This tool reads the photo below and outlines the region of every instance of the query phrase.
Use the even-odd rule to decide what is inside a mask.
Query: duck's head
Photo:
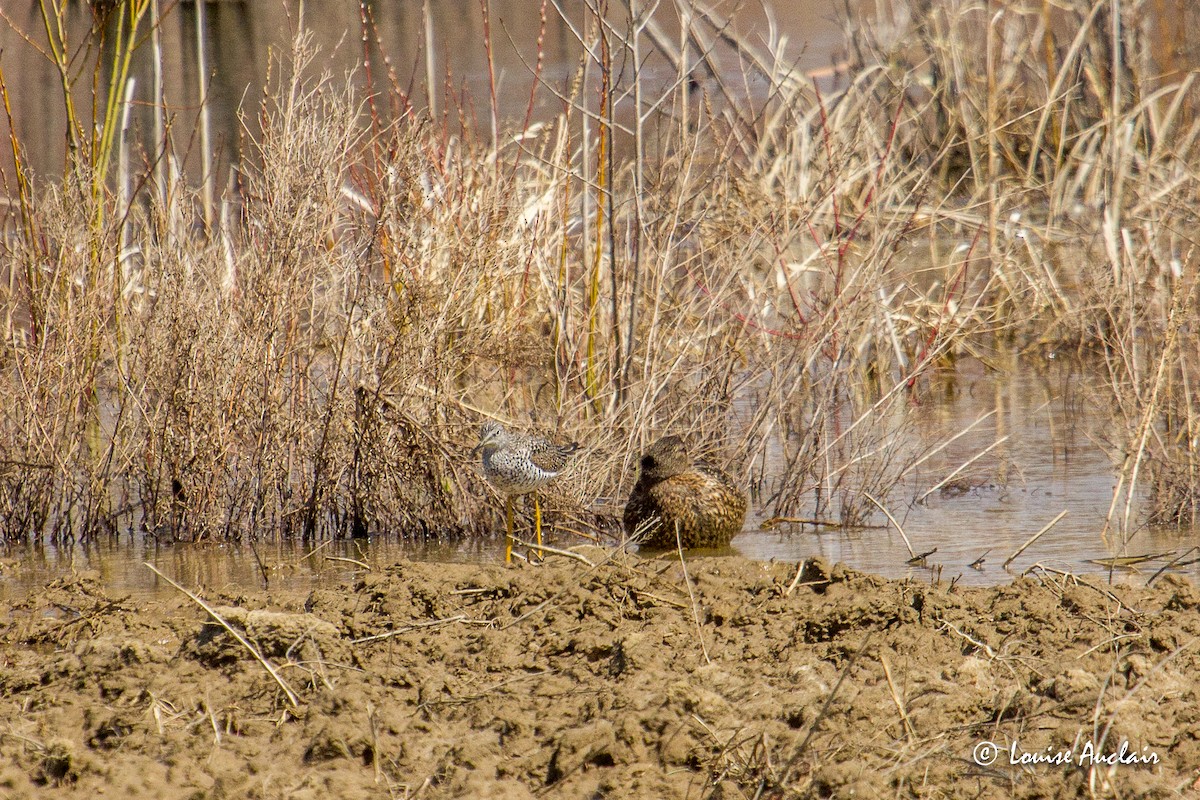
[[[655,442],[645,452],[640,461],[641,479],[652,483],[664,480],[686,471],[692,464],[682,437],[675,435],[670,435],[661,438]]]

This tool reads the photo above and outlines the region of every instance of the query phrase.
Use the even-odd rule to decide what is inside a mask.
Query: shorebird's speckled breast
[[[498,440],[484,445],[482,456],[483,471],[486,478],[500,493],[512,495],[524,494],[537,490],[557,477],[565,468],[578,447],[576,443],[558,445],[542,438],[503,431]]]

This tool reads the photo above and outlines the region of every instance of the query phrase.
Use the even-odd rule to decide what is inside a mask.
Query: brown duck
[[[724,471],[702,462],[693,463],[680,436],[670,435],[657,440],[643,455],[640,462],[640,475],[624,510],[623,520],[626,532],[644,534],[643,545],[653,548],[673,548],[677,547],[676,530],[683,548],[723,547],[741,530],[747,510],[747,498]]]

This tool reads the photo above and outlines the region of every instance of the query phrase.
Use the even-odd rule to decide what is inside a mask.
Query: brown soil
[[[883,580],[815,560],[798,566],[712,559],[647,561],[621,555],[596,567],[562,559],[541,567],[401,563],[335,590],[246,593],[204,598],[249,644],[243,644],[183,594],[138,600],[107,595],[91,575],[60,581],[22,603],[0,606],[0,797],[363,798],[645,798],[1193,796],[1200,788],[1199,591],[1169,576],[1148,590],[1073,578],[1023,579],[1004,587],[973,589]],[[1080,763],[1088,745],[1101,755],[1121,752],[1158,758],[1150,765]],[[1047,757],[1067,750],[1070,763],[1009,765],[1011,745]],[[976,765],[972,752],[987,740],[1005,749],[991,766]]]

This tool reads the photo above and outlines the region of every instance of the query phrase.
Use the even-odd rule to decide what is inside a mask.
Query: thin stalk
[[[206,23],[206,2],[199,0],[194,5],[196,20],[195,25],[199,103],[200,143],[202,201],[206,231],[212,233],[215,214],[213,185],[215,180],[212,161],[211,115],[208,102],[208,88],[209,82],[206,49],[207,42]]]
[[[620,296],[618,274],[618,245],[616,237],[616,214],[614,200],[616,157],[610,152],[605,162],[604,183],[602,187],[607,213],[603,222],[608,235],[611,318],[610,324],[613,340],[612,357],[620,361],[624,350],[622,345],[619,308]],[[602,96],[605,121],[603,129],[611,151],[613,146],[611,122],[614,118],[614,92],[611,83],[612,61],[608,38],[602,25],[601,32],[601,50],[605,65]],[[624,398],[622,379],[624,372],[622,365],[616,364],[612,374],[615,384],[610,410],[614,410]]]
[[[79,151],[82,122],[75,110],[69,69],[68,46],[64,21],[64,10],[57,0],[49,0],[52,12],[47,9],[48,0],[37,0],[46,36],[51,60],[55,67],[62,92],[66,116],[68,156],[65,167],[69,170],[75,168],[75,156]]]
[[[642,298],[641,275],[642,248],[641,243],[645,221],[644,195],[645,189],[645,145],[642,89],[643,85],[641,49],[640,45],[645,22],[639,0],[627,0],[630,17],[630,45],[634,66],[633,89],[634,115],[634,134],[633,209],[634,217],[629,245],[630,265],[630,280],[624,355],[621,377],[620,401],[624,400],[630,384],[634,350],[637,335],[638,308]]]
[[[426,88],[428,115],[432,119],[437,117],[437,96],[434,88],[437,84],[436,77],[436,57],[434,49],[433,21],[430,9],[430,0],[423,0],[423,25],[425,50]]]
[[[17,137],[13,114],[2,62],[0,60],[0,98],[3,104],[9,131],[9,141],[12,153],[18,194],[22,231],[26,242],[32,244],[37,241],[30,183]],[[43,324],[39,289],[41,272],[32,258],[22,259],[30,318],[31,339],[34,346],[40,342]]]
[[[490,98],[490,113],[492,141],[493,148],[499,149],[499,116],[496,86],[493,46],[490,24],[490,0],[480,0],[482,15],[484,42],[487,64]],[[497,157],[496,162],[496,169],[499,170],[499,161]]]
[[[165,207],[167,194],[166,177],[166,149],[164,116],[165,102],[163,90],[163,52],[162,48],[160,0],[151,0],[151,32],[153,77],[151,102],[153,117],[154,153],[154,170],[156,189],[160,203]]]
[[[609,130],[602,118],[597,130],[595,191],[596,201],[594,222],[592,263],[588,286],[588,313],[586,351],[585,385],[594,412],[598,415],[602,413],[597,346],[599,335],[600,286],[603,261],[607,182],[609,151]],[[608,94],[610,90],[610,64],[602,61],[600,65],[600,109],[608,107]],[[597,13],[597,24],[601,41],[602,52],[607,52],[606,38]]]

